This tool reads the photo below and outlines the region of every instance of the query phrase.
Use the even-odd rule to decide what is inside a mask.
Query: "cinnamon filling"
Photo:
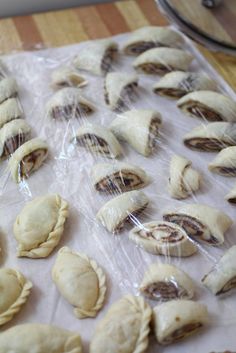
[[[127,217],[124,218],[116,227],[115,232],[119,232],[123,227],[126,222],[131,223],[136,223],[136,217],[138,217],[146,208],[148,204],[147,203],[142,206],[138,208],[134,211],[132,213],[130,212]]]
[[[14,153],[18,147],[19,148],[27,139],[28,135],[23,133],[19,133],[18,135],[14,136],[11,137],[6,140],[4,144],[3,151],[1,157],[3,158],[8,156]]]
[[[214,151],[218,151],[226,147],[231,146],[233,145],[228,142],[218,140],[220,139],[214,138],[206,138],[194,137],[196,138],[191,138],[187,140],[184,141],[184,143],[187,147],[198,150],[203,151],[209,152]]]
[[[226,283],[220,291],[215,294],[218,295],[219,295],[227,292],[234,288],[236,288],[236,275],[235,277],[231,279],[231,280]]]
[[[102,72],[105,73],[109,72],[111,68],[113,62],[118,52],[119,51],[115,48],[108,48],[106,51],[102,60],[101,67]]]
[[[135,174],[125,171],[120,171],[104,178],[96,184],[96,190],[103,192],[121,192],[131,190],[135,188],[142,187],[144,183],[143,182],[141,178]]]
[[[150,49],[162,46],[164,45],[159,44],[161,43],[150,41],[145,41],[147,42],[141,41],[142,42],[138,42],[129,46],[128,47],[126,50],[128,53],[135,54],[135,55],[140,54]]]
[[[148,147],[151,149],[154,149],[156,145],[156,139],[158,135],[159,131],[160,121],[158,118],[153,118],[151,121],[149,129],[148,143]]]
[[[154,93],[164,96],[170,97],[173,98],[180,98],[186,94],[187,92],[184,90],[172,88],[156,88],[154,91]]]
[[[219,173],[224,175],[231,176],[236,176],[236,167],[218,167],[217,169]]]
[[[176,243],[181,241],[185,238],[184,237],[175,227],[172,227],[166,224],[158,224],[160,225],[150,227],[149,229],[141,229],[137,231],[137,233],[140,237],[147,238],[151,238],[156,240],[161,243]]]
[[[129,107],[130,101],[134,99],[136,91],[138,84],[137,82],[132,82],[124,87],[121,92],[119,100],[117,102],[116,106],[116,110],[120,110],[125,109],[128,107]]]
[[[182,298],[187,296],[187,293],[185,289],[177,285],[177,283],[173,281],[169,281],[167,282],[162,281],[162,282],[153,283],[142,290],[149,299],[160,300],[169,300],[178,298]]]
[[[197,117],[201,118],[206,119],[209,121],[220,121],[224,120],[221,115],[210,108],[201,103],[197,102],[188,103],[188,106],[186,106],[187,111],[191,114]],[[184,107],[185,104],[183,104],[183,105],[179,107]]]
[[[47,150],[45,149],[42,148],[38,149],[25,156],[19,164],[19,174],[21,179],[24,177],[28,177],[34,170],[38,169],[46,157],[47,155]]]
[[[158,74],[162,75],[167,73],[173,71],[173,68],[170,67],[160,63],[146,63],[138,65],[139,68],[146,73],[151,74]]]
[[[201,327],[202,327],[202,323],[198,322],[194,323],[191,323],[187,324],[176,330],[170,335],[167,338],[166,336],[165,343],[167,344],[181,339],[189,335]]]
[[[86,148],[95,152],[97,152],[101,154],[110,155],[110,150],[108,145],[106,141],[102,138],[93,134],[87,133],[80,137],[76,137],[76,141],[78,145]]]
[[[68,120],[74,117],[80,117],[84,115],[92,113],[93,111],[90,107],[82,103],[77,104],[79,105],[71,105],[54,107],[51,111],[51,115],[53,119],[64,119]]]

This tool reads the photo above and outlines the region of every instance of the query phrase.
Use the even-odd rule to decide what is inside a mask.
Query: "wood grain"
[[[154,0],[126,0],[113,3],[90,6],[60,11],[57,11],[14,18],[15,19],[4,19],[0,20],[0,49],[1,53],[8,53],[16,50],[33,49],[37,49],[41,47],[54,47],[67,45],[90,39],[94,39],[108,36],[130,31],[143,26],[150,25],[168,25],[167,21],[156,7]],[[212,53],[199,45],[199,49],[207,59],[218,71],[232,87],[236,89],[236,58],[218,53]],[[230,35],[225,30],[222,24],[215,17],[216,22],[214,29],[219,27],[225,37]],[[229,10],[236,13],[236,8],[232,6],[232,1],[228,0],[227,5]],[[183,2],[188,3],[196,0],[177,0]],[[190,12],[191,7],[187,6]]]

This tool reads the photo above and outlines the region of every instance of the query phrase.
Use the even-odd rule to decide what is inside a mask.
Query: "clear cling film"
[[[235,206],[236,200],[235,178],[236,174],[236,95],[187,38],[175,31],[171,38],[171,28],[155,30],[148,28],[132,34],[123,34],[99,41],[91,41],[65,47],[2,56],[0,70],[0,282],[9,301],[5,301],[5,312],[10,301],[20,303],[17,308],[6,315],[2,315],[0,302],[0,343],[7,353],[15,349],[13,337],[17,337],[14,326],[20,324],[19,337],[28,329],[23,324],[32,323],[32,339],[40,346],[38,334],[55,333],[57,348],[60,353],[81,353],[80,336],[82,341],[84,352],[109,353],[165,352],[171,353],[235,351],[236,306],[235,302],[236,272],[235,252],[236,236]],[[9,293],[4,280],[9,281],[9,273],[4,268],[14,269],[24,279],[22,287],[14,281],[16,297]],[[46,338],[42,349],[49,351]],[[27,293],[20,300],[27,283]],[[123,333],[122,340],[115,329]],[[55,326],[65,329],[60,333]],[[75,340],[69,337],[75,332]],[[124,340],[127,350],[121,345]],[[189,334],[199,330],[198,334]]]

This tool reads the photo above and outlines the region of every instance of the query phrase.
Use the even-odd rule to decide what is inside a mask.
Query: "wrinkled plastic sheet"
[[[84,343],[85,353],[97,322],[104,316],[110,304],[128,292],[139,296],[138,288],[144,273],[150,264],[156,262],[172,263],[185,271],[194,279],[196,286],[195,299],[207,305],[210,315],[209,325],[194,335],[178,343],[163,347],[157,345],[151,336],[148,352],[188,353],[217,352],[236,348],[236,305],[235,294],[219,300],[200,284],[201,279],[219,259],[227,248],[236,243],[236,224],[232,226],[226,237],[224,245],[219,247],[200,245],[198,253],[188,258],[174,258],[152,255],[139,248],[128,239],[129,224],[119,235],[111,235],[95,219],[96,213],[105,202],[113,196],[101,195],[95,191],[91,181],[90,172],[94,163],[103,160],[70,143],[78,127],[86,121],[108,126],[116,116],[104,103],[103,78],[83,73],[90,83],[82,91],[94,103],[97,109],[95,113],[87,117],[65,121],[52,121],[46,116],[45,105],[54,92],[50,87],[50,76],[53,70],[62,65],[68,65],[86,42],[70,46],[33,52],[24,52],[6,56],[2,58],[12,76],[16,78],[19,86],[19,98],[23,107],[26,120],[32,127],[32,135],[45,139],[49,146],[50,154],[44,165],[27,180],[17,185],[12,181],[7,168],[7,160],[0,165],[0,213],[1,243],[3,250],[2,265],[18,269],[33,282],[34,287],[27,303],[9,324],[5,325],[2,329],[26,322],[37,322],[54,324],[80,333]],[[123,160],[142,167],[151,178],[151,183],[143,190],[150,200],[150,205],[140,219],[144,221],[161,220],[165,210],[174,209],[186,203],[203,203],[220,209],[235,220],[235,208],[223,199],[234,184],[234,178],[226,178],[209,172],[207,166],[216,154],[192,151],[183,145],[182,138],[184,134],[205,121],[185,116],[176,106],[176,102],[156,95],[152,91],[152,86],[160,77],[139,74],[139,83],[138,98],[132,102],[131,107],[157,110],[162,114],[163,122],[155,153],[150,157],[146,158],[132,150],[128,145],[123,144]],[[96,260],[106,273],[108,289],[106,302],[104,307],[95,319],[78,320],[74,317],[72,306],[62,298],[51,278],[51,271],[58,249],[66,245],[75,250],[86,254]],[[46,259],[16,258],[16,241],[13,234],[13,224],[17,215],[28,201],[37,196],[57,192],[69,202],[70,212],[60,244],[54,252]],[[201,172],[203,179],[200,191],[183,201],[174,200],[168,195],[167,187],[169,162],[172,154],[179,154],[191,160],[194,167]],[[235,98],[234,92],[212,68],[188,39],[185,48],[194,54],[195,59],[191,66],[192,71],[205,71],[218,82],[221,91]],[[133,72],[131,64],[134,58],[122,56],[113,69]],[[122,34],[113,38],[121,46],[129,34]],[[150,302],[153,307],[158,303]]]

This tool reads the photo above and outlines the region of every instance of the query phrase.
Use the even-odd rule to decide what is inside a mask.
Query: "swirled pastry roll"
[[[114,134],[108,129],[102,126],[92,124],[80,127],[77,131],[76,136],[74,140],[78,145],[85,148],[93,154],[99,154],[107,158],[115,158],[119,157],[122,153],[122,149],[120,144]]]
[[[177,210],[172,212],[166,212],[162,218],[167,221],[176,223],[185,229],[188,235],[197,239],[201,240],[209,244],[216,245],[221,245],[224,241],[224,234],[229,228],[233,223],[230,217],[221,211],[215,208],[206,205],[200,204],[187,204],[181,207]]]
[[[236,122],[236,102],[231,99],[231,98],[220,93],[214,92],[207,90],[203,90],[190,93],[178,100],[177,105],[184,113],[191,116],[205,119],[209,121],[219,121],[224,120],[230,122]]]
[[[27,141],[30,136],[31,130],[30,126],[27,124],[25,120],[21,119],[16,119],[18,120],[13,120],[5,124],[1,130],[0,128],[0,160],[9,156],[26,141]]]
[[[18,271],[8,268],[0,268],[0,286],[1,290],[0,303],[0,326],[10,321],[16,313],[18,313],[25,302],[26,302],[29,295],[32,287],[32,283],[28,280]]]
[[[96,217],[108,231],[113,233],[121,231],[124,226],[125,222],[129,221],[134,223],[137,221],[136,217],[146,208],[149,202],[148,198],[142,191],[133,191],[127,192],[116,197],[107,202],[97,213]]]
[[[46,112],[49,117],[53,119],[64,119],[68,120],[74,117],[77,118],[82,116],[86,116],[94,112],[95,108],[91,102],[82,96],[80,89],[73,87],[65,87],[56,92],[51,98],[48,102],[46,108]]]
[[[211,270],[208,274],[203,277],[202,282],[213,294],[218,295],[223,294],[232,290],[236,288],[236,247],[235,245],[225,252],[225,253],[217,263]]]
[[[128,163],[116,162],[118,163],[99,163],[93,166],[92,171],[92,181],[95,189],[101,192],[112,193],[119,193],[133,190],[141,188],[148,184],[149,179],[145,171],[137,166],[132,165]]]
[[[58,195],[54,194],[35,198],[26,204],[17,217],[14,226],[14,234],[18,243],[17,256],[22,257],[22,256],[32,258],[43,258],[48,256],[58,244],[64,231],[64,224],[68,215],[68,203]]]
[[[205,305],[189,300],[185,300],[173,300],[162,304],[155,307],[153,311],[154,332],[157,340],[159,344],[166,345],[179,340],[185,338],[196,331],[207,323],[208,319],[208,313],[207,308]]]
[[[225,198],[229,203],[236,204],[236,185],[234,185],[234,186],[228,193],[225,197]]]
[[[9,167],[13,180],[18,183],[24,179],[29,177],[34,171],[38,170],[47,157],[48,155],[48,146],[44,141],[39,138],[35,138],[26,142],[22,145],[14,152],[9,160]]]
[[[110,107],[111,110],[119,110],[125,108],[129,105],[138,85],[138,77],[133,74],[121,72],[112,72],[107,74],[104,83],[104,96],[106,104]]]
[[[90,353],[143,353],[146,349],[148,345],[148,337],[150,329],[149,327],[152,311],[148,304],[140,297],[136,297],[129,295],[127,295],[113,304],[103,318],[98,324],[95,330],[95,332],[90,345]]]
[[[236,146],[232,146],[223,149],[218,153],[214,160],[210,163],[208,167],[210,171],[225,176],[236,176]]]
[[[163,77],[155,84],[154,83],[153,89],[154,93],[158,94],[162,96],[177,99],[181,97],[190,92],[202,90],[213,90],[213,91],[217,90],[217,83],[210,78],[204,73],[187,72],[179,71],[174,71],[169,73],[168,73]]]
[[[71,250],[67,247],[64,247],[59,250],[56,261],[52,270],[52,278],[61,294],[70,304],[74,306],[74,313],[77,318],[81,319],[89,317],[95,317],[100,309],[101,309],[104,303],[106,291],[106,280],[105,275],[101,269],[94,260],[90,259],[85,255]]]
[[[157,47],[179,47],[184,42],[182,36],[178,33],[167,27],[155,26],[147,26],[138,29],[132,32],[127,40],[124,45],[123,50],[125,54],[130,55],[138,55],[150,49]]]
[[[93,41],[89,43],[83,48],[80,49],[78,54],[75,58],[73,63],[77,69],[87,71],[97,75],[102,75],[106,74],[110,70],[115,59],[118,53],[118,47],[116,43],[110,39],[98,39],[100,40]]]
[[[132,109],[120,115],[111,122],[110,128],[115,135],[116,135],[118,139],[124,140],[131,146],[139,153],[145,156],[148,156],[152,153],[156,146],[156,140],[158,136],[159,132],[159,128],[162,123],[162,119],[160,113],[150,110],[141,110]]]
[[[77,333],[73,333],[55,326],[47,325],[45,324],[31,323],[13,326],[12,328],[6,330],[0,334],[0,345],[2,352],[7,353],[47,353],[82,353],[82,347],[80,335]]]
[[[166,48],[155,48],[146,51],[135,59],[133,66],[137,70],[147,74],[153,74],[162,75],[172,71],[179,70],[184,71],[188,70],[188,68],[193,58],[191,54],[180,49]]]
[[[82,87],[86,85],[87,83],[86,79],[78,73],[78,71],[72,68],[68,67],[64,67],[62,66],[52,72],[51,79],[51,85],[53,89],[58,89],[71,86],[74,87]]]
[[[202,151],[211,152],[218,151],[226,147],[232,146],[236,146],[236,124],[227,122],[213,122],[206,125],[202,125],[198,126],[191,131],[185,135],[183,140],[185,145],[190,148],[195,150]]]
[[[162,221],[155,221],[138,225],[132,229],[129,234],[129,239],[148,252],[155,255],[159,255],[179,257],[187,257],[192,255],[197,252],[197,248],[192,240],[188,236],[184,229],[174,223]]]
[[[18,89],[17,84],[14,78],[8,77],[1,80],[0,81],[0,103],[1,103],[8,99],[16,96],[17,95],[17,91]]]
[[[192,280],[185,272],[178,268],[172,265],[159,263],[153,263],[148,269],[145,273],[142,282],[140,286],[140,292],[146,297],[152,300],[168,301],[172,299],[191,299],[194,294],[194,285]]]
[[[199,173],[194,169],[192,167],[192,162],[181,156],[175,155],[171,157],[170,166],[170,173],[168,187],[169,192],[172,197],[178,199],[185,199],[190,195],[198,190],[200,186],[200,182],[201,178]]]
[[[21,118],[23,117],[23,113],[16,98],[10,98],[0,104],[0,127],[1,129],[4,125],[12,120],[16,119]]]

